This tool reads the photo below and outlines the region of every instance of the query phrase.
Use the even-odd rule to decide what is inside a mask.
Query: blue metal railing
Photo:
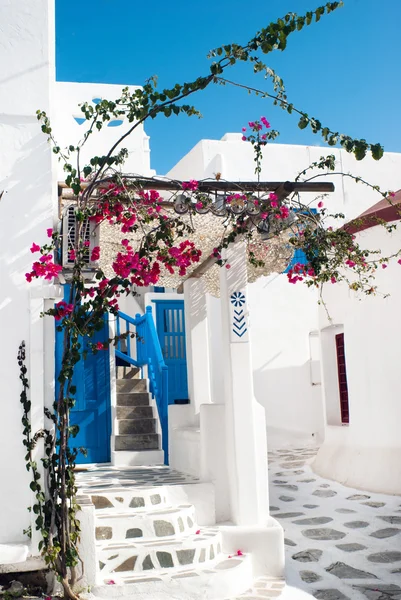
[[[116,331],[117,336],[127,333],[128,334],[125,340],[118,339],[115,352],[116,356],[127,363],[140,368],[147,367],[151,396],[155,398],[159,416],[162,433],[162,448],[164,452],[164,462],[168,465],[168,370],[163,357],[152,315],[152,307],[148,306],[144,315],[136,314],[135,319],[120,311],[117,316]],[[136,358],[132,358],[131,333],[136,333]]]

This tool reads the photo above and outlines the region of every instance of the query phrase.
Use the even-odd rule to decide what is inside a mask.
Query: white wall
[[[323,377],[326,405],[326,439],[317,456],[314,468],[318,473],[353,487],[380,492],[401,494],[401,437],[400,433],[401,415],[401,345],[399,340],[401,328],[401,288],[400,284],[401,266],[395,260],[384,270],[379,267],[375,281],[381,293],[375,297],[354,294],[342,286],[334,285],[323,291],[328,311],[333,320],[332,327],[328,327],[327,316],[321,312]],[[338,390],[335,386],[336,372],[334,337],[343,327],[344,332],[350,418],[349,425],[341,425],[335,411],[335,392],[339,403]],[[400,249],[400,238],[398,229],[390,235],[379,225],[357,234],[358,242],[366,248],[381,248],[384,257]],[[388,293],[388,298],[382,296]]]
[[[7,0],[0,5],[0,191],[5,190],[0,203],[1,240],[0,245],[0,328],[2,339],[0,362],[0,378],[2,390],[2,400],[0,404],[0,437],[1,441],[0,470],[2,489],[0,496],[0,543],[26,541],[23,531],[31,522],[27,508],[31,502],[29,487],[30,477],[25,468],[25,450],[22,444],[22,410],[19,400],[21,389],[16,358],[20,340],[26,340],[28,352],[29,379],[35,381],[31,391],[33,427],[43,422],[43,403],[53,382],[53,374],[49,360],[43,361],[43,343],[48,344],[52,337],[45,333],[39,314],[48,285],[26,284],[25,273],[30,270],[34,257],[29,250],[33,241],[39,244],[46,242],[46,229],[53,226],[53,214],[57,192],[52,183],[52,153],[35,115],[37,109],[49,110],[54,74],[54,25],[53,2],[49,0]],[[54,357],[54,344],[44,349]],[[34,345],[34,354],[30,357],[29,352]]]
[[[55,99],[57,110],[54,116],[54,134],[60,146],[64,147],[72,144],[76,144],[82,139],[87,127],[87,122],[79,125],[74,117],[84,118],[78,104],[86,102],[94,104],[92,99],[100,99],[115,100],[119,97],[124,86],[109,84],[85,83],[57,82],[55,88]],[[154,173],[150,169],[150,159],[149,138],[146,134],[141,124],[116,150],[116,152],[123,147],[128,148],[129,156],[122,170],[127,173],[133,173],[148,176]],[[123,119],[123,124],[116,126],[105,125],[100,132],[94,131],[86,142],[81,154],[81,167],[93,156],[101,156],[107,153],[118,138],[126,132],[132,125]],[[59,181],[64,181],[65,175],[62,169],[62,163],[59,163],[58,172]],[[136,90],[139,86],[128,86],[131,92]]]
[[[284,446],[290,442],[298,445],[302,443],[313,444],[323,440],[323,414],[320,385],[312,385],[310,335],[318,327],[317,308],[317,294],[315,290],[301,285],[289,285],[285,276],[274,274],[268,277],[263,277],[249,286],[252,333],[252,353],[255,393],[256,399],[265,407],[269,446],[277,447]]]
[[[312,349],[315,345],[310,334],[318,329],[318,317],[317,294],[301,284],[289,285],[285,275],[274,274],[249,285],[249,302],[253,327],[252,334],[252,356],[254,375],[255,396],[266,410],[269,448],[283,445],[321,442],[324,433],[323,405],[319,380],[319,351],[312,357]],[[386,189],[398,189],[400,185],[401,154],[386,153],[381,161],[375,161],[369,157],[360,163],[344,151],[330,148],[287,145],[274,143],[266,146],[263,151],[261,181],[291,181],[306,167],[323,155],[334,154],[336,158],[336,172],[350,172]],[[223,179],[235,181],[256,180],[253,148],[250,143],[241,141],[242,134],[229,133],[220,140],[202,140],[185,156],[179,161],[167,175],[182,180],[212,178],[219,171]],[[327,197],[324,205],[332,212],[344,212],[348,219],[356,216],[380,199],[377,194],[361,184],[355,184],[350,178],[331,175],[321,180],[334,181],[336,191]],[[219,335],[212,335],[210,346],[212,370],[211,381],[213,402],[217,401],[222,392],[220,375],[221,369]],[[212,325],[212,332],[218,331],[218,301],[212,300],[209,309],[209,320]],[[305,194],[303,198],[312,201],[315,196]]]

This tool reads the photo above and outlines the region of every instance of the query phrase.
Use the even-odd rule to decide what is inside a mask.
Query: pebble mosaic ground
[[[316,449],[305,448],[290,450],[280,450],[269,453],[270,509],[272,516],[279,520],[285,531],[286,557],[286,579],[288,584],[309,593],[319,600],[401,600],[401,497],[384,495],[351,489],[332,481],[323,479],[313,473],[310,465],[316,453]]]

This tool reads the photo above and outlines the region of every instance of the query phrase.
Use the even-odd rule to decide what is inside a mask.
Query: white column
[[[211,387],[209,361],[210,361],[209,346],[209,339],[206,290],[202,279],[190,278],[184,284],[185,315],[188,382],[189,395],[193,414],[197,422],[199,421],[200,405],[211,402]]]
[[[266,429],[264,408],[255,401],[253,390],[253,373],[251,357],[250,324],[248,305],[247,272],[247,261],[245,243],[236,243],[227,249],[226,256],[229,269],[223,267],[220,272],[223,341],[226,418],[226,446],[229,482],[229,491],[233,523],[240,525],[264,525],[268,516],[268,494]]]

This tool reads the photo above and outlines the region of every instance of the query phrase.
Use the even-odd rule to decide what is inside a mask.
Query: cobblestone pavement
[[[315,448],[280,450],[269,453],[270,492],[271,514],[282,524],[285,533],[286,563],[286,579],[288,584],[311,594],[319,600],[401,600],[401,496],[391,496],[351,489],[332,481],[323,479],[312,472],[310,465],[316,453]]]

